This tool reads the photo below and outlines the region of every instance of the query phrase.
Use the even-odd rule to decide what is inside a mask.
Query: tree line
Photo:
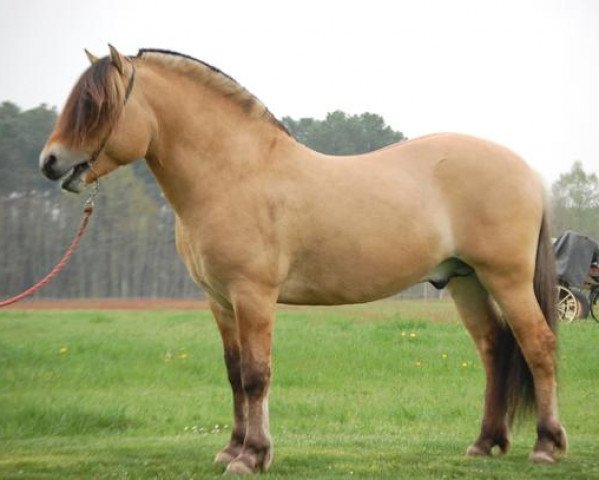
[[[198,297],[198,289],[190,279],[176,252],[174,244],[174,216],[142,160],[103,179],[91,224],[73,260],[59,276],[40,293],[44,297]],[[3,102],[0,108],[0,299],[16,293],[31,285],[55,264],[72,238],[80,220],[84,198],[60,192],[56,185],[44,179],[38,170],[38,155],[57,118],[56,110],[45,105],[23,111],[13,103]],[[283,118],[283,123],[299,141],[322,153],[343,155],[368,152],[405,139],[404,134],[389,127],[381,116],[370,113],[351,115],[338,111],[328,114],[324,120]],[[552,186],[555,232],[572,229],[599,239],[599,182],[596,174],[585,172],[580,163],[574,163],[570,171],[563,174]],[[411,293],[428,295],[433,293],[429,288],[419,288]]]

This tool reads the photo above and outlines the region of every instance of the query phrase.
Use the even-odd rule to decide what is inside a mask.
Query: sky
[[[62,108],[70,89],[87,64],[83,47],[102,57],[108,53],[108,41],[127,55],[136,55],[138,48],[162,48],[178,51],[209,62],[229,74],[262,100],[276,116],[325,118],[326,113],[338,109],[354,114],[369,112],[380,114],[393,129],[402,131],[409,138],[440,131],[462,132],[493,140],[521,154],[550,184],[579,160],[587,171],[599,172],[599,0],[343,0],[217,0],[208,1],[100,0],[0,0],[0,101],[11,101],[26,109],[44,103]]]

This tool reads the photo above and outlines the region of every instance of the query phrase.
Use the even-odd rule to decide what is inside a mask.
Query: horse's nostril
[[[57,180],[61,176],[55,169],[58,163],[58,158],[53,154],[51,154],[46,157],[41,166],[42,173],[48,178],[52,180]]]
[[[57,157],[54,155],[52,154],[47,157],[45,164],[46,167],[52,167],[57,161]]]

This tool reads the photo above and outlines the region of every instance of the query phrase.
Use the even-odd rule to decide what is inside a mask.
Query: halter
[[[91,155],[87,162],[88,167],[95,177],[93,190],[86,202],[86,206],[93,206],[93,200],[99,190],[99,174],[94,170],[93,165],[105,148],[108,141],[125,107],[133,89],[136,73],[135,65],[131,61],[132,73],[129,79],[125,92],[124,100],[119,113],[114,123],[110,127],[108,131],[96,149]]]

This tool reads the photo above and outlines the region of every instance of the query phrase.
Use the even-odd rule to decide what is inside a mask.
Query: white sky
[[[61,108],[73,84],[88,63],[81,50],[86,47],[99,56],[107,54],[106,42],[113,43],[123,53],[133,55],[142,47],[171,49],[200,58],[224,70],[261,99],[276,116],[323,118],[328,111],[340,109],[350,113],[380,113],[391,126],[411,138],[436,131],[454,131],[478,135],[506,145],[521,154],[550,182],[580,159],[587,170],[599,172],[599,0],[366,0],[358,1],[260,0],[163,1],[109,0],[0,0],[0,101],[10,100],[27,109],[43,102]]]

